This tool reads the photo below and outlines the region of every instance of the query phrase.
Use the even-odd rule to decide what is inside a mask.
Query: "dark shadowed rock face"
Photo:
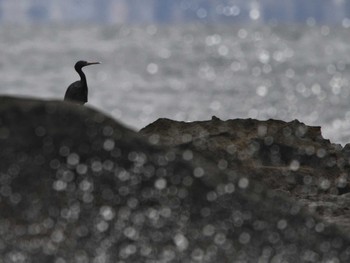
[[[150,142],[159,145],[189,147],[207,156],[216,161],[222,159],[229,160],[227,167],[238,167],[249,173],[250,172],[255,173],[260,169],[269,169],[276,170],[276,168],[285,169],[287,173],[292,173],[299,170],[312,169],[316,169],[326,177],[333,176],[327,173],[339,173],[348,167],[347,161],[339,146],[331,144],[329,140],[326,140],[322,138],[320,127],[311,127],[297,121],[287,122],[276,120],[261,121],[250,119],[239,119],[223,121],[215,117],[210,121],[202,121],[186,123],[174,121],[166,119],[160,119],[141,130],[140,134],[146,136]],[[328,186],[325,190],[335,190]],[[339,186],[332,184],[334,188]]]
[[[261,121],[250,119],[238,119],[223,121],[214,116],[211,121],[179,122],[167,119],[160,119],[144,128],[139,132],[154,144],[175,147],[186,149],[204,156],[221,170],[228,172],[237,172],[264,183],[270,189],[287,194],[330,222],[336,223],[350,230],[350,215],[348,207],[350,206],[348,177],[349,171],[349,150],[347,145],[342,149],[340,145],[335,145],[322,137],[320,127],[308,126],[298,121],[287,122],[276,120]]]
[[[302,210],[298,204],[279,196],[239,171],[223,169],[223,163],[218,167],[190,148],[176,149],[151,145],[139,135],[125,128],[110,118],[94,110],[65,102],[48,102],[0,97],[0,262],[189,262],[350,262],[350,239],[336,228]],[[149,139],[153,142],[160,139],[153,136]],[[242,158],[239,165],[245,162]]]

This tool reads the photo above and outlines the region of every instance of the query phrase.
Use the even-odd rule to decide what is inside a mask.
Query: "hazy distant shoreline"
[[[172,23],[197,21],[212,22],[247,23],[258,23],[263,24],[267,22],[286,23],[302,23],[337,24],[349,27],[350,2],[346,1],[314,0],[307,1],[301,0],[269,1],[241,0],[232,1],[226,0],[201,0],[183,1],[161,0],[94,0],[86,1],[54,0],[35,0],[30,1],[10,0],[0,0],[0,22],[12,22],[24,24],[30,22],[38,23],[65,22],[96,23],[106,24],[131,23]]]

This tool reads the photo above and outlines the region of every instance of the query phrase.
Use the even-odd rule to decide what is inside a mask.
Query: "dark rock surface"
[[[250,119],[238,119],[223,121],[214,116],[211,121],[179,122],[167,119],[160,119],[144,128],[139,132],[155,144],[189,149],[200,154],[216,164],[219,169],[228,172],[236,172],[263,183],[267,188],[277,192],[281,192],[302,204],[326,220],[337,224],[346,231],[350,231],[350,201],[348,192],[350,191],[348,180],[349,174],[349,146],[342,147],[334,144],[322,137],[321,128],[309,126],[296,120],[289,122],[274,120],[261,121]]]
[[[287,159],[267,157],[259,161],[274,144],[266,143],[266,135],[275,137],[274,142],[282,146],[283,131],[267,131],[255,137],[257,124],[261,122],[251,120],[243,121],[245,128],[238,133],[232,132],[230,128],[220,129],[220,119],[202,123],[209,127],[198,127],[198,131],[175,129],[173,134],[165,135],[174,127],[186,127],[184,123],[163,120],[150,126],[142,132],[143,136],[124,127],[112,119],[92,109],[64,102],[47,102],[35,100],[0,97],[0,262],[230,262],[350,262],[350,238],[344,231],[302,208],[300,204],[261,184],[264,174],[253,174],[254,168],[263,166],[270,171],[277,163],[284,167],[277,174],[286,178],[297,178],[294,174],[302,168],[325,171],[323,176],[333,176],[327,169],[345,170],[346,162],[333,165],[311,158],[304,165],[303,158],[299,159],[299,169]],[[315,128],[293,135],[293,140],[304,141],[306,136],[313,136],[312,145],[326,144],[320,136],[320,132]],[[287,145],[286,152],[294,157],[299,150],[294,141]],[[325,150],[324,160],[341,156],[336,148],[332,151]],[[327,195],[338,188],[333,181],[322,190]],[[300,192],[296,183],[292,181],[295,186],[284,190],[296,195]],[[244,133],[251,138],[247,149],[243,141]],[[231,146],[232,140],[243,143]],[[276,185],[285,186],[276,179]],[[280,122],[281,128],[286,123]]]

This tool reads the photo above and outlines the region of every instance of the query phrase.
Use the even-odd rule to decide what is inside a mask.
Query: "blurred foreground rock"
[[[226,121],[215,120],[190,124],[161,120],[144,129],[141,135],[129,130],[110,118],[90,108],[63,102],[48,102],[0,96],[0,262],[225,262],[350,262],[350,239],[347,233],[307,210],[294,200],[299,195],[306,199],[321,194],[338,198],[341,189],[346,189],[346,181],[336,180],[332,170],[346,173],[347,163],[338,147],[326,148],[329,142],[323,140],[318,129],[299,129],[297,134],[294,126],[308,128],[297,122],[290,123],[278,122],[271,127],[265,122],[250,120]],[[290,198],[278,192],[290,192]],[[323,183],[315,178],[324,178],[328,183]],[[315,157],[307,146],[313,146]],[[291,139],[289,144],[284,143],[285,137]],[[307,169],[322,173],[315,175]]]

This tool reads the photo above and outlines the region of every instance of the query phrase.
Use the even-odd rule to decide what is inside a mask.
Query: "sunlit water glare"
[[[333,142],[345,144],[350,141],[350,111],[349,100],[350,60],[350,32],[344,28],[297,26],[268,26],[216,25],[140,26],[135,27],[119,26],[4,26],[0,27],[0,94],[38,97],[48,99],[62,99],[69,84],[79,78],[73,68],[74,63],[80,59],[100,61],[104,64],[89,67],[85,69],[89,86],[89,105],[109,114],[126,125],[135,129],[141,128],[160,117],[189,121],[210,119],[213,114],[222,119],[245,118],[293,120],[298,119],[306,124],[322,126],[323,136]]]

